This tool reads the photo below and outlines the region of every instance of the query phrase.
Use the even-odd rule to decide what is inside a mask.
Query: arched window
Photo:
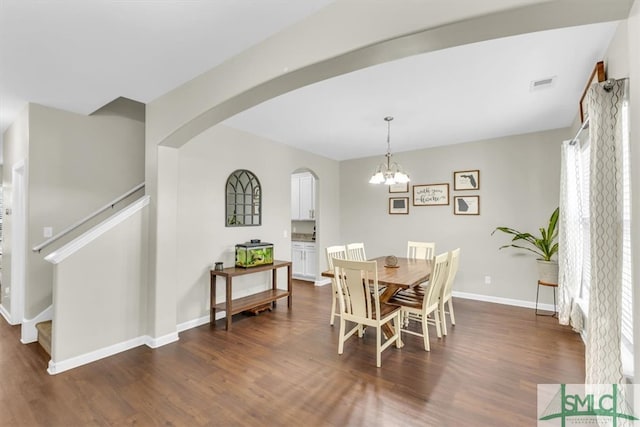
[[[256,226],[261,225],[261,186],[259,180],[251,171],[240,169],[233,172],[228,178],[226,184],[226,227],[247,226]]]

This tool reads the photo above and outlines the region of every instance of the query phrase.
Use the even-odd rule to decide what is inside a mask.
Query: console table
[[[226,330],[231,330],[232,315],[243,311],[263,305],[272,303],[275,305],[277,299],[287,297],[288,308],[291,308],[292,302],[292,261],[285,261],[275,260],[273,264],[247,268],[229,267],[222,270],[210,270],[210,321],[215,327],[215,318],[216,310],[225,310],[226,322]],[[233,277],[246,275],[266,271],[272,271],[272,288],[266,291],[260,292],[236,299],[232,299],[232,283]],[[218,276],[225,278],[226,282],[225,302],[216,304],[216,280]],[[287,290],[277,289],[277,269],[283,267],[287,267]]]

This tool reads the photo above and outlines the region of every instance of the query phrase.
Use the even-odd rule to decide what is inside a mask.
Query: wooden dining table
[[[397,267],[388,267],[385,265],[387,257],[383,256],[368,261],[377,261],[378,285],[385,288],[380,295],[380,302],[386,303],[400,290],[413,288],[429,280],[432,269],[432,260],[405,258],[397,258]],[[393,331],[389,325],[385,324],[383,328],[386,337],[393,336]],[[334,277],[334,273],[331,269],[320,274],[324,277]]]

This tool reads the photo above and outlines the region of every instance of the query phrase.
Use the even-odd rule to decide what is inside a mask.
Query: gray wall
[[[318,204],[317,209],[318,247],[323,248],[339,238],[339,166],[337,162],[302,151],[224,126],[218,125],[195,138],[180,149],[177,211],[177,247],[178,277],[176,285],[177,316],[179,324],[208,316],[209,271],[214,261],[223,261],[225,266],[233,266],[235,244],[257,238],[274,244],[274,255],[276,259],[291,260],[290,176],[296,169],[307,168],[317,176]],[[253,172],[261,182],[263,195],[262,225],[255,227],[225,227],[225,184],[229,175],[236,169],[247,169]],[[234,278],[234,297],[260,290],[268,285],[268,274]],[[223,281],[218,281],[217,295],[224,296]],[[278,279],[280,287],[286,286],[283,268]],[[323,251],[318,251],[319,260],[324,265]]]
[[[51,304],[52,282],[52,266],[44,260],[45,251],[41,254],[31,252],[30,248],[44,241],[43,227],[51,226],[54,234],[69,226],[130,189],[144,180],[144,123],[137,120],[111,115],[85,116],[30,103],[27,114],[12,126],[5,136],[4,146],[5,170],[2,178],[5,188],[11,189],[11,169],[16,160],[27,159],[27,254],[25,304],[24,318],[32,318]],[[10,276],[10,260],[6,260],[4,272]],[[6,251],[10,248],[10,237],[2,243]],[[10,216],[5,226],[11,227]]]
[[[13,186],[12,185],[12,172],[15,165],[19,162],[27,159],[29,147],[29,109],[25,108],[14,122],[3,135],[3,172],[2,177],[4,209],[12,209]],[[12,215],[5,215],[3,221],[3,235],[2,246],[3,252],[2,267],[2,281],[3,285],[2,290],[3,295],[2,300],[2,306],[7,312],[11,313],[11,295],[10,291],[12,250],[11,246],[12,238]],[[11,319],[15,323],[19,323],[21,319]]]
[[[443,183],[450,183],[450,206],[412,206],[410,192],[389,194],[386,186],[375,186],[367,182],[376,164],[381,161],[382,156],[343,162],[341,166],[341,235],[339,240],[327,242],[333,244],[361,241],[365,242],[368,258],[393,254],[399,256],[405,256],[407,240],[434,241],[438,253],[461,247],[460,270],[454,287],[455,291],[523,301],[535,301],[537,277],[535,256],[508,250],[498,251],[498,247],[508,241],[507,235],[490,235],[496,226],[509,226],[520,230],[534,232],[547,224],[549,216],[558,205],[560,165],[560,142],[569,137],[569,129],[564,129],[395,154],[394,159],[400,163],[411,176],[411,185]],[[453,171],[480,169],[480,187],[478,191],[453,191]],[[453,199],[454,195],[480,195],[480,216],[459,216],[453,214]],[[410,206],[409,215],[388,215],[388,200],[390,196],[409,196]],[[485,275],[491,276],[492,284],[484,284]]]

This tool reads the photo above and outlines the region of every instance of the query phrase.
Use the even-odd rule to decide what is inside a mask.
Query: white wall
[[[312,170],[318,178],[319,205],[317,209],[318,247],[322,248],[339,238],[339,201],[338,197],[339,181],[338,162],[295,149],[218,124],[180,148],[177,212],[177,259],[178,277],[175,285],[178,323],[192,321],[209,315],[209,271],[214,261],[223,261],[225,267],[233,266],[235,244],[257,238],[274,244],[274,258],[282,260],[291,260],[290,174],[302,167]],[[229,175],[236,169],[248,169],[258,177],[262,186],[262,225],[251,227],[225,227],[225,184]],[[269,273],[234,278],[235,296],[266,288],[269,282]],[[278,287],[286,287],[285,269],[280,269]],[[216,293],[224,299],[223,281],[219,279]],[[325,266],[323,252],[319,251],[320,264]]]
[[[368,257],[390,255],[405,256],[407,240],[434,241],[438,253],[461,247],[460,267],[454,290],[464,292],[525,301],[535,301],[537,277],[535,256],[508,249],[499,251],[498,247],[508,242],[508,236],[490,233],[498,226],[507,226],[524,231],[537,232],[538,228],[546,225],[559,200],[560,142],[569,137],[569,129],[563,129],[395,154],[393,159],[400,163],[411,176],[411,185],[450,183],[450,206],[410,206],[409,215],[388,215],[388,200],[390,196],[407,196],[411,199],[411,192],[390,194],[387,187],[368,184],[368,179],[382,156],[343,162],[341,166],[341,235],[338,241],[325,242],[330,245],[358,241],[365,242]],[[453,199],[454,195],[480,195],[480,216],[459,216],[453,214]],[[453,191],[453,171],[480,170],[480,187],[478,191]],[[544,302],[552,302],[551,293],[540,298]],[[486,274],[492,277],[491,285],[483,284]]]

